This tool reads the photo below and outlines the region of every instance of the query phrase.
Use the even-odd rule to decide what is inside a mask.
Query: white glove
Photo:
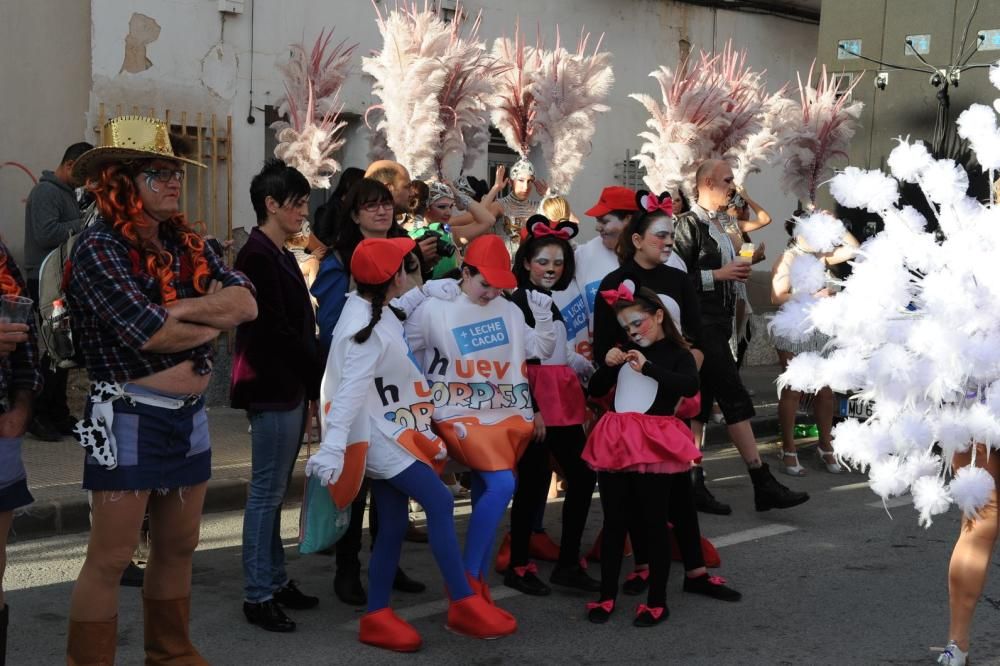
[[[454,301],[461,293],[461,289],[457,280],[444,278],[446,279],[440,279],[430,280],[423,285],[422,290],[428,297],[432,297],[447,301]]]
[[[532,290],[527,291],[527,300],[529,308],[536,322],[552,322],[552,298],[538,291]]]
[[[325,448],[321,448],[308,459],[305,468],[305,472],[306,476],[317,476],[323,484],[328,486],[334,484],[339,478],[343,470],[344,460],[343,452],[335,451]]]

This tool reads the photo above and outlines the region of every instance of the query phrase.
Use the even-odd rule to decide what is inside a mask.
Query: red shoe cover
[[[505,573],[509,566],[511,553],[510,552],[511,535],[508,532],[505,536],[497,553],[495,561],[495,569],[497,573]]]
[[[467,571],[467,578],[470,586],[475,594],[479,596],[490,605],[497,609],[500,613],[508,617],[512,620],[514,619],[513,615],[506,611],[496,606],[490,594],[489,587],[485,580],[484,576],[481,574],[479,578],[475,580]]]
[[[532,533],[529,542],[529,555],[534,558],[539,560],[556,562],[559,558],[560,550],[559,546],[544,532]]]
[[[701,541],[702,554],[705,566],[709,568],[717,568],[721,566],[721,559],[717,550],[711,542],[706,538],[702,536]],[[671,530],[671,556],[673,561],[682,562],[683,560],[674,532]]]
[[[422,645],[422,640],[417,630],[387,607],[367,614],[363,615],[360,621],[359,639],[362,643],[398,652],[416,652]]]
[[[480,639],[491,639],[512,634],[517,630],[517,623],[513,616],[488,603],[480,595],[474,594],[461,600],[451,602],[449,607],[447,625],[449,629],[461,634]]]

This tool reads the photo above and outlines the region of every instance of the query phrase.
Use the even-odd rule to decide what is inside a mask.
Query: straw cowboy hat
[[[135,116],[122,116],[109,120],[102,129],[101,144],[80,156],[73,165],[73,173],[76,178],[81,179],[92,176],[102,167],[111,162],[119,162],[137,159],[154,159],[159,158],[177,161],[203,168],[206,166],[198,162],[176,154],[168,126],[164,121],[154,118]]]

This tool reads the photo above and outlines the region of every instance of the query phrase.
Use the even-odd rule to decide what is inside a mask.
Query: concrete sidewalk
[[[83,465],[83,451],[70,436],[59,442],[41,442],[27,435],[23,445],[23,455],[31,491],[36,502],[15,516],[12,539],[32,538],[61,533],[89,530],[89,510],[87,493],[80,488]],[[247,420],[243,411],[222,407],[208,408],[213,456],[213,472],[205,502],[205,513],[240,510],[245,506],[250,475],[250,439]],[[754,420],[754,430],[758,439],[774,438],[778,432],[774,383],[779,371],[778,366],[753,366],[744,370],[743,375],[746,386],[754,392],[754,400],[758,413]],[[290,496],[293,500],[301,496],[307,448],[304,444],[295,468]],[[706,436],[706,446],[713,447],[727,445],[729,441],[724,425],[710,424]]]

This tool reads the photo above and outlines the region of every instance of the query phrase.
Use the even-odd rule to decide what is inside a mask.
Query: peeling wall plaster
[[[158,39],[161,29],[156,20],[146,15],[139,13],[133,13],[129,21],[129,31],[125,38],[125,50],[123,62],[119,73],[138,73],[149,69],[154,65],[147,55],[147,46]]]

